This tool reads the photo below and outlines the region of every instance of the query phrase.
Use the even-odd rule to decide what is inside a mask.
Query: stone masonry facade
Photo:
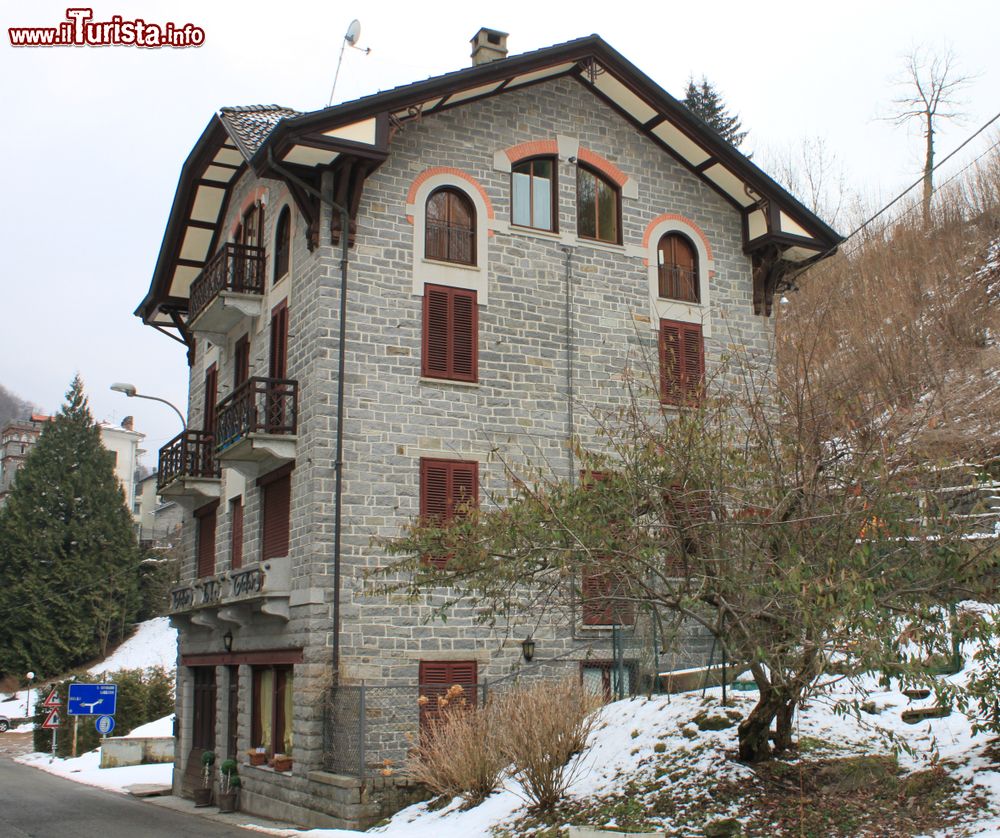
[[[503,678],[523,666],[520,641],[533,631],[538,661],[556,673],[577,672],[581,660],[611,658],[609,634],[577,624],[534,627],[528,614],[496,631],[477,624],[471,609],[459,607],[445,623],[428,619],[441,594],[416,603],[365,594],[363,574],[390,561],[372,540],[396,534],[418,514],[420,457],[478,460],[482,506],[510,492],[501,459],[567,476],[572,468],[566,444],[572,430],[585,448],[600,444],[589,412],[624,403],[623,370],[656,369],[657,323],[650,310],[650,225],[665,216],[682,219],[708,242],[708,305],[702,310],[708,377],[729,351],[744,350],[766,368],[773,346],[773,321],[753,314],[750,259],[743,251],[740,217],[731,205],[577,82],[566,77],[518,89],[408,123],[393,137],[389,159],[368,177],[357,216],[357,233],[349,262],[344,460],[341,621],[341,684],[417,684],[420,661],[476,660],[479,682]],[[403,783],[366,783],[324,772],[324,702],[332,676],[333,540],[340,248],[330,242],[330,210],[324,206],[319,248],[307,250],[303,222],[283,183],[246,173],[231,196],[225,230],[230,235],[249,200],[266,199],[267,288],[262,315],[233,329],[225,345],[198,344],[191,369],[189,422],[199,428],[203,415],[205,370],[217,364],[220,400],[232,389],[234,341],[251,332],[251,375],[266,375],[271,308],[285,298],[289,307],[288,376],[299,383],[298,429],[291,489],[289,618],[259,614],[232,629],[234,654],[291,647],[303,651],[294,668],[294,767],[287,773],[241,765],[245,809],[312,825],[357,826],[373,822],[418,794]],[[493,213],[478,213],[486,246],[478,255],[480,272],[468,271],[470,283],[486,281],[479,293],[478,384],[421,379],[422,302],[413,277],[435,275],[416,236],[422,205],[407,203],[423,173],[436,168],[459,171],[445,177]],[[558,234],[511,227],[511,176],[501,152],[534,141],[558,147]],[[627,177],[621,208],[622,246],[583,240],[576,237],[576,162],[585,157]],[[260,557],[261,488],[225,467],[216,530],[216,568],[229,566],[230,498],[243,497],[244,565]],[[240,753],[249,746],[252,692],[250,664],[217,667],[216,742],[225,742],[229,729],[229,678],[239,679],[237,738]],[[220,652],[222,627],[180,618],[180,660]],[[194,687],[191,668],[178,667],[179,777],[191,744]],[[284,280],[271,284],[275,223],[284,205],[292,207],[291,268]],[[572,299],[575,425],[567,427],[567,272]],[[693,632],[672,654],[672,668],[702,664],[709,654],[706,639]],[[197,526],[187,525],[183,579],[194,579]],[[448,268],[447,284],[461,283],[461,269]],[[736,385],[723,375],[716,386]]]

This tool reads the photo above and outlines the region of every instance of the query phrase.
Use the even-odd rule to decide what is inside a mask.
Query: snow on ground
[[[168,617],[159,617],[139,624],[135,633],[112,653],[108,658],[88,670],[90,675],[127,669],[143,669],[153,667],[162,667],[169,671],[175,669],[177,653],[177,629],[170,628]]]
[[[95,750],[76,758],[68,759],[51,758],[48,754],[35,753],[19,758],[15,761],[80,783],[126,794],[128,786],[140,784],[171,786],[173,763],[103,769],[99,768],[100,758],[100,750]]]
[[[34,711],[34,705],[36,698],[34,689],[27,689],[13,694],[9,697],[3,696],[4,700],[0,701],[0,714],[9,718],[28,718]]]
[[[162,718],[137,727],[123,738],[159,737],[168,737],[173,735],[173,725],[174,715],[169,715]]]

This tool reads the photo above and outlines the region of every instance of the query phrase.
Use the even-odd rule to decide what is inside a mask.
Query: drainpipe
[[[268,146],[268,163],[271,168],[341,215],[341,243],[342,247],[338,349],[337,428],[336,434],[335,475],[334,561],[334,588],[332,662],[334,683],[339,683],[340,633],[340,606],[342,578],[341,569],[342,515],[344,393],[346,346],[347,286],[349,257],[349,211],[331,198],[326,189],[320,192],[274,161],[272,149]]]
[[[574,248],[565,245],[562,249],[565,255],[565,348],[567,360],[566,369],[567,413],[567,444],[569,471],[569,481],[571,486],[575,485],[575,459],[573,451],[574,425],[574,365],[573,342],[572,271],[571,263]]]

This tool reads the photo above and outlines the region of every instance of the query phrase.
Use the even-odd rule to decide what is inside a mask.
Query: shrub
[[[541,682],[510,692],[498,704],[497,710],[503,719],[501,750],[512,765],[512,774],[521,784],[524,794],[537,810],[550,810],[564,795],[573,778],[578,763],[574,758],[582,751],[597,720],[596,712],[602,702],[601,696],[584,689],[575,677],[556,682]]]
[[[491,702],[485,707],[470,706],[462,700],[453,700],[440,704],[440,715],[432,719],[422,732],[419,743],[410,753],[405,770],[410,778],[425,785],[434,793],[450,797],[461,796],[469,807],[478,804],[496,789],[507,761],[498,744],[504,733],[504,726],[498,714],[499,702]]]

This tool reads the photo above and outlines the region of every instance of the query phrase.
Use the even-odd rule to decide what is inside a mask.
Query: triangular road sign
[[[53,689],[45,700],[42,706],[49,708],[53,708],[61,706],[62,702],[59,698],[57,689]]]
[[[54,729],[59,727],[60,723],[59,713],[58,709],[52,709],[49,713],[45,721],[42,725],[43,728],[48,729]]]

